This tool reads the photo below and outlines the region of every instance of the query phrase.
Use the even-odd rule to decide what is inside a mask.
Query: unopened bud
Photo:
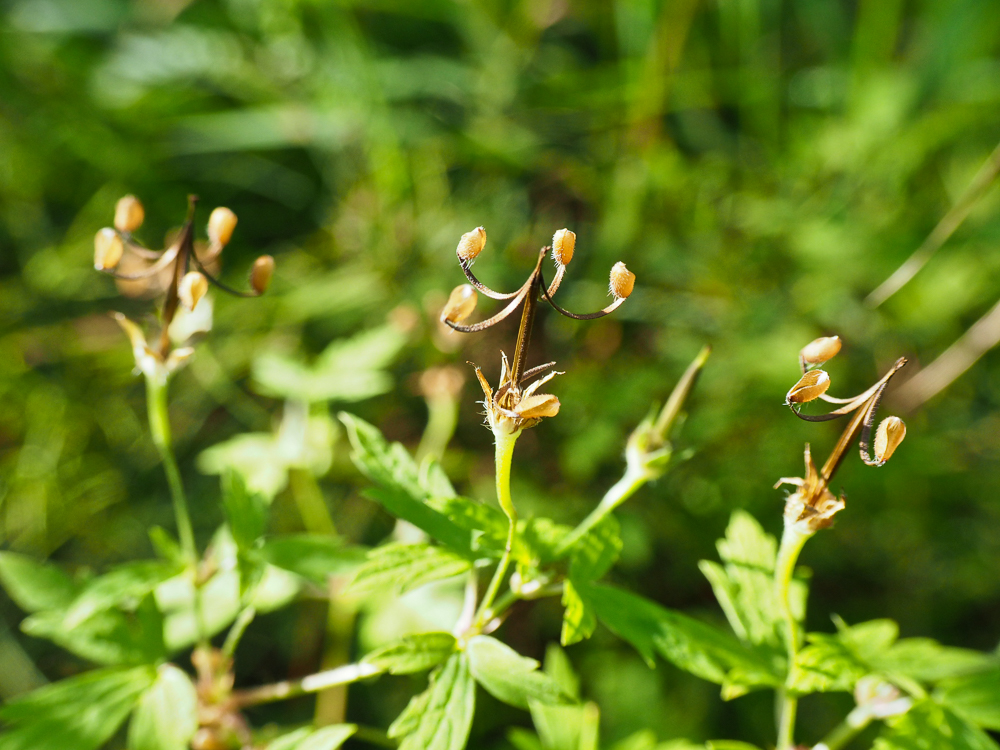
[[[827,391],[830,385],[830,378],[828,373],[822,370],[810,370],[790,389],[786,396],[786,404],[811,402]]]
[[[206,293],[208,289],[208,282],[204,275],[196,271],[185,274],[178,286],[178,296],[183,305],[190,311],[194,310],[200,300]]]
[[[473,230],[462,235],[456,250],[458,257],[462,260],[469,262],[473,261],[483,249],[486,243],[486,233],[484,228],[481,226]]]
[[[842,343],[839,336],[832,336],[818,338],[808,344],[800,350],[800,355],[804,362],[811,365],[821,364],[831,359],[840,351]]]
[[[144,220],[144,208],[140,201],[133,195],[127,195],[118,200],[115,210],[114,226],[120,231],[129,233],[133,232],[141,226]]]
[[[107,227],[97,231],[94,240],[94,265],[96,270],[107,270],[115,268],[122,258],[124,247],[122,240],[114,229]]]
[[[875,460],[881,463],[888,460],[905,437],[906,431],[905,423],[899,417],[889,416],[878,425],[874,445]]]
[[[452,291],[441,313],[441,320],[455,323],[459,323],[469,317],[476,308],[478,294],[470,284],[465,284],[457,287]]]
[[[575,247],[576,237],[575,233],[565,228],[559,230],[554,234],[552,242],[552,258],[561,265],[568,265],[573,257]]]
[[[252,289],[258,294],[263,294],[269,286],[273,274],[275,263],[273,257],[269,255],[264,255],[257,258],[253,264],[250,276],[250,284]]]
[[[627,298],[632,293],[636,276],[628,270],[623,262],[618,262],[612,267],[610,275],[610,290],[613,296],[617,299]]]
[[[207,231],[210,240],[223,246],[227,245],[230,240],[237,223],[237,217],[231,210],[225,207],[217,207],[210,214]]]

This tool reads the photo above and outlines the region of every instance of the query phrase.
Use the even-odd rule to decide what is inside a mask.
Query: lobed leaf
[[[383,647],[365,656],[362,661],[380,668],[392,674],[409,674],[432,668],[443,662],[455,652],[457,647],[457,640],[452,634],[443,632],[431,632],[405,636],[401,640]]]
[[[924,700],[914,705],[907,713],[891,721],[889,725],[877,739],[871,750],[998,750],[998,745],[986,733],[962,719],[947,709],[929,700]]]
[[[464,653],[455,653],[432,674],[429,686],[424,692],[414,697],[400,716],[388,729],[389,737],[401,739],[399,750],[461,750],[465,747],[471,727],[475,705],[475,684],[470,673],[468,659]]]
[[[198,700],[195,688],[187,674],[171,664],[164,664],[159,668],[155,683],[141,696],[129,726],[128,739],[128,750],[187,750],[190,741],[198,727]]]
[[[346,574],[355,571],[366,559],[366,552],[363,548],[345,545],[342,540],[335,537],[312,534],[300,534],[278,537],[266,540],[260,550],[262,557],[270,564],[295,574],[318,585],[325,586],[331,575]]]
[[[523,657],[508,646],[491,636],[479,635],[470,639],[466,647],[470,671],[477,682],[498,700],[523,709],[528,709],[529,703],[533,701],[545,704],[564,704],[572,701],[551,677],[539,670],[539,663],[533,659]]]
[[[34,612],[67,608],[78,593],[77,587],[69,576],[52,563],[40,562],[22,554],[11,552],[0,552],[0,581],[13,601],[26,612]]]
[[[381,590],[401,593],[424,584],[463,573],[472,567],[469,560],[441,547],[425,543],[393,543],[369,550],[367,561],[361,567],[349,587],[352,592]]]
[[[982,728],[1000,731],[1000,667],[995,667],[987,671],[950,679],[941,683],[934,695],[935,699],[954,711],[968,721]]]

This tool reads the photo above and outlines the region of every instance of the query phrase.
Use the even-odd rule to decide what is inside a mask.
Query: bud
[[[129,233],[133,232],[141,226],[144,220],[144,208],[140,201],[133,195],[126,195],[117,202],[115,210],[114,226],[120,231]]]
[[[470,284],[465,284],[457,287],[452,291],[441,313],[441,320],[455,323],[459,323],[469,317],[476,308],[478,294]]]
[[[250,276],[250,284],[253,290],[258,294],[263,294],[269,286],[274,269],[275,263],[273,257],[269,255],[264,255],[257,258],[253,264]]]
[[[629,272],[624,263],[618,262],[613,267],[610,274],[610,291],[616,299],[620,299],[627,298],[633,290],[636,276],[633,273]]]
[[[878,426],[874,444],[874,452],[876,461],[883,463],[888,460],[905,437],[906,431],[905,423],[897,417],[891,416],[883,420]]]
[[[122,258],[124,247],[122,240],[114,229],[107,227],[97,231],[94,240],[94,265],[96,270],[107,270],[115,268]]]
[[[839,336],[832,336],[818,338],[808,344],[800,350],[800,355],[803,361],[811,365],[821,364],[831,359],[840,351],[842,343]]]
[[[830,378],[827,372],[820,370],[812,370],[804,374],[786,395],[786,404],[811,402],[827,391],[830,385]]]
[[[473,230],[462,235],[456,250],[458,256],[462,261],[472,262],[483,249],[486,243],[486,233],[484,228],[481,226]]]
[[[200,300],[208,290],[208,282],[204,275],[196,271],[187,273],[182,279],[178,287],[178,296],[183,305],[190,311],[194,310]]]
[[[552,242],[552,259],[561,265],[568,265],[573,257],[575,247],[576,237],[575,233],[565,228],[559,230],[554,234]]]
[[[237,217],[231,210],[225,207],[217,207],[210,214],[207,231],[210,240],[223,246],[227,245],[230,240],[237,223]]]

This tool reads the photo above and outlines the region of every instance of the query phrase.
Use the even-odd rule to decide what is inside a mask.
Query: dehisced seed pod
[[[114,224],[115,228],[122,232],[132,233],[141,226],[144,220],[144,208],[142,204],[135,196],[130,194],[125,196],[118,200],[115,210]]]
[[[611,268],[609,285],[611,294],[617,299],[623,299],[628,297],[634,289],[635,275],[628,270],[623,262],[618,262]]]
[[[553,235],[552,246],[552,257],[555,262],[564,266],[569,264],[573,257],[575,247],[576,237],[575,233],[565,228],[559,230]]]
[[[487,240],[486,233],[484,227],[480,226],[473,230],[462,235],[457,247],[456,252],[460,259],[467,262],[472,262],[484,248]]]
[[[464,284],[455,288],[451,293],[441,313],[442,322],[458,323],[468,318],[476,308],[478,295],[474,288],[468,284]]]
[[[818,338],[808,344],[800,350],[800,355],[803,361],[810,365],[814,365],[821,364],[829,360],[838,354],[842,345],[841,339],[837,336],[831,336]]]
[[[897,417],[889,416],[880,423],[877,429],[874,444],[874,457],[876,461],[882,463],[888,460],[905,437],[906,433],[905,423]]]
[[[94,265],[96,270],[107,270],[115,268],[121,260],[124,250],[123,242],[115,230],[106,226],[97,232],[94,239]]]
[[[256,259],[251,270],[250,279],[251,288],[258,294],[263,294],[269,286],[273,273],[275,265],[273,257],[269,255],[263,255]]]
[[[804,374],[796,384],[786,394],[785,404],[806,403],[818,398],[827,391],[830,385],[830,378],[828,373],[822,370],[813,370]]]
[[[210,240],[223,246],[228,245],[238,220],[234,212],[225,207],[217,207],[210,214],[207,231]]]

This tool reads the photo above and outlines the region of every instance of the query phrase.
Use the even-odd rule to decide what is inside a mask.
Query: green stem
[[[802,532],[793,525],[786,524],[778,554],[775,569],[775,582],[777,599],[785,629],[785,638],[787,650],[788,674],[786,685],[779,693],[778,739],[777,750],[792,750],[794,739],[794,731],[797,709],[797,698],[790,694],[789,688],[794,672],[794,665],[800,642],[799,627],[792,609],[790,598],[790,588],[796,562],[804,544],[811,534]]]
[[[871,723],[872,717],[868,711],[861,709],[855,709],[819,743],[814,747],[826,750],[839,750],[853,739]]]
[[[508,533],[505,550],[479,607],[473,625],[473,630],[479,630],[492,616],[492,605],[509,566],[517,524],[517,512],[510,493],[511,466],[514,446],[520,434],[519,430],[513,433],[495,433],[496,443],[495,461],[496,465],[496,488],[498,501],[509,522]]]
[[[360,662],[313,674],[299,680],[284,681],[254,688],[232,692],[232,701],[236,707],[244,707],[287,699],[304,694],[328,689],[334,686],[352,683],[382,673],[383,669],[364,662]]]
[[[222,650],[223,655],[228,658],[232,658],[239,643],[247,628],[254,618],[256,614],[256,609],[252,606],[247,606],[240,612],[230,630],[223,645]]]
[[[152,438],[162,461],[169,485],[181,547],[192,566],[197,562],[198,557],[186,498],[178,466],[173,453],[167,403],[167,379],[146,375],[148,415]]]
[[[577,527],[560,542],[556,552],[557,557],[562,556],[609,514],[631,496],[636,491],[653,477],[646,469],[629,464],[620,480],[608,490],[598,505]]]

